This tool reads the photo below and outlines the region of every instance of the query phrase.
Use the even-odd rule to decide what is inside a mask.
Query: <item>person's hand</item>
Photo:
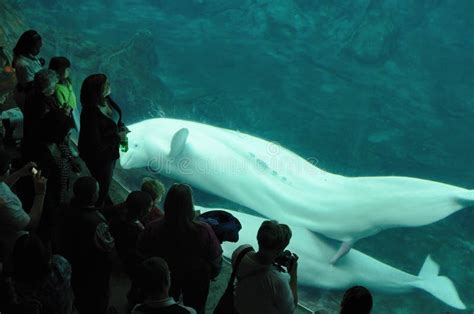
[[[19,172],[22,177],[30,175],[33,175],[32,170],[33,168],[37,168],[37,164],[34,162],[29,162],[23,166],[19,171]]]
[[[82,171],[82,167],[80,163],[77,159],[72,159],[70,163],[72,171],[77,174],[78,174]]]
[[[46,191],[47,179],[41,175],[41,170],[39,170],[36,174],[32,175],[33,179],[34,187],[36,195],[44,195]]]
[[[299,257],[295,254],[293,252],[293,257],[292,261],[288,267],[288,269],[287,270],[291,278],[296,278],[297,274],[298,261]]]

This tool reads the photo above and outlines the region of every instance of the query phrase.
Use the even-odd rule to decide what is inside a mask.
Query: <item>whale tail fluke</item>
[[[457,291],[455,286],[452,281],[448,278],[444,276],[439,276],[439,265],[428,255],[422,267],[418,276],[420,280],[416,284],[417,287],[426,291],[445,303],[455,308],[460,309],[466,309],[465,305],[460,298]]]
[[[462,208],[474,206],[474,190],[468,190],[465,192],[463,192],[462,196],[461,196],[457,198],[457,202],[461,205]]]

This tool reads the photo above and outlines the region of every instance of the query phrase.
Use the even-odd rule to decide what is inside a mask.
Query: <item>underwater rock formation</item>
[[[389,18],[378,13],[370,13],[364,20],[355,31],[349,43],[347,48],[354,56],[359,61],[365,63],[381,63],[387,60],[395,44],[395,26]]]
[[[27,27],[22,18],[21,13],[16,10],[9,2],[5,1],[0,1],[0,46],[4,47],[7,54],[11,57],[11,51],[16,43],[17,39],[21,34]]]
[[[151,115],[156,117],[156,113],[160,111],[160,107],[171,100],[172,94],[165,85],[156,73],[159,67],[159,60],[154,37],[150,31],[146,30],[140,30],[134,35],[132,39],[111,53],[102,56],[99,67],[100,71],[106,73],[110,78],[113,84],[113,96],[121,102],[125,114],[133,112],[134,116],[140,113],[145,117]],[[123,86],[127,88],[119,88]]]

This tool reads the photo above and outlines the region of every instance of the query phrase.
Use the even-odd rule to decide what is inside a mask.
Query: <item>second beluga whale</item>
[[[394,176],[362,177],[348,177],[327,172],[317,167],[309,161],[274,143],[243,133],[196,122],[165,118],[158,118],[141,121],[128,127],[132,133],[128,133],[129,151],[121,153],[120,162],[124,169],[146,167],[163,175],[191,184],[196,187],[252,209],[264,216],[294,225],[298,225],[344,243],[331,261],[333,263],[349,251],[355,241],[393,227],[412,227],[430,224],[446,217],[463,208],[474,204],[474,191],[443,183],[415,178]]]
[[[440,266],[428,255],[418,275],[413,275],[391,266],[373,258],[355,249],[351,250],[337,266],[330,265],[327,261],[336,252],[336,248],[326,239],[311,232],[305,228],[291,225],[292,236],[287,249],[299,256],[298,263],[298,283],[303,286],[339,290],[345,290],[356,284],[365,286],[372,291],[390,294],[409,293],[418,289],[426,291],[441,301],[457,309],[466,309],[466,306],[461,299],[453,282],[448,277],[439,275]],[[258,248],[257,236],[258,230],[264,219],[232,210],[219,208],[194,207],[202,213],[214,210],[222,210],[231,214],[240,221],[242,228],[239,232],[239,238],[238,243],[222,242],[223,255],[230,259],[235,249],[243,244],[251,244],[254,249]]]

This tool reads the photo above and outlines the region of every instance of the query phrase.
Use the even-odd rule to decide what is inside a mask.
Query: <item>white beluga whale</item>
[[[163,175],[191,184],[196,187],[252,209],[264,216],[307,228],[344,243],[330,262],[335,262],[349,250],[355,241],[391,227],[412,227],[430,224],[474,203],[474,191],[438,182],[408,177],[387,176],[371,177],[348,177],[327,172],[317,167],[313,163],[274,143],[253,136],[230,130],[190,121],[164,118],[158,118],[141,121],[128,127],[132,132],[128,134],[129,150],[121,153],[120,162],[124,169],[146,167]]]
[[[336,266],[327,263],[328,259],[336,253],[337,249],[322,237],[316,235],[303,227],[290,225],[292,232],[292,237],[287,249],[298,255],[298,281],[300,285],[328,289],[343,290],[355,285],[363,285],[371,290],[391,294],[406,293],[418,289],[424,290],[443,302],[457,309],[465,309],[466,307],[460,298],[454,285],[450,279],[439,275],[439,267],[429,255],[425,261],[418,276],[407,273],[383,263],[354,249],[349,252]],[[216,208],[206,208],[197,206],[194,208],[202,213],[212,210],[223,210],[232,214],[241,222],[242,228],[239,233],[239,239],[238,243],[223,242],[222,246],[225,256],[231,258],[232,253],[239,245],[246,244],[252,245],[254,249],[258,248],[256,237],[258,229],[265,219],[231,210]]]

